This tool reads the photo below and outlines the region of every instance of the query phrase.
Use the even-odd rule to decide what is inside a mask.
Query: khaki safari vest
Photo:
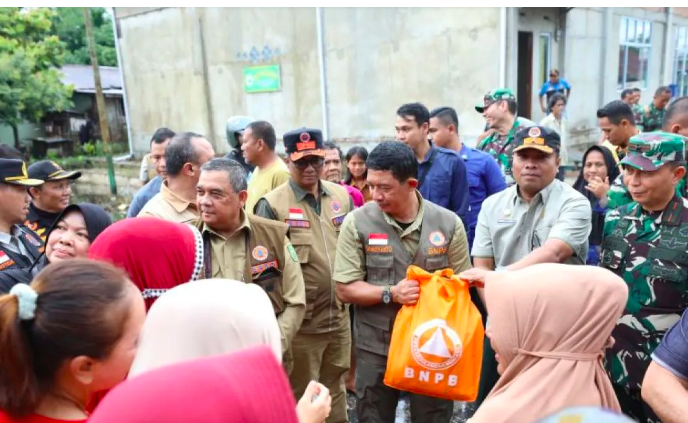
[[[246,244],[246,262],[243,274],[250,276],[250,281],[262,287],[268,295],[272,303],[276,316],[280,315],[285,309],[283,294],[282,276],[285,260],[284,251],[285,247],[284,240],[288,231],[288,226],[283,223],[247,214],[250,230],[244,233]],[[210,244],[210,233],[206,232],[203,234],[204,250],[204,269],[206,279],[211,278],[212,264],[212,250]],[[203,226],[203,221],[199,218],[196,224],[200,231]],[[245,282],[249,281],[245,276]]]
[[[306,312],[299,333],[324,333],[332,331],[340,327],[344,319],[348,319],[347,307],[339,301],[334,289],[333,272],[337,240],[340,228],[345,216],[350,212],[350,197],[343,186],[321,180],[322,187],[330,194],[320,194],[320,215],[305,201],[297,201],[295,194],[289,183],[283,184],[263,197],[268,203],[279,221],[289,224],[289,238],[298,256],[304,278],[306,295]]]
[[[407,268],[413,264],[429,272],[449,268],[448,249],[453,237],[456,219],[453,213],[423,199],[424,213],[422,220],[420,240],[416,254],[412,257],[404,247],[396,230],[385,219],[383,213],[375,202],[368,203],[354,212],[356,228],[365,252],[366,281],[371,284],[381,286],[394,285],[406,278]],[[401,305],[395,303],[385,304],[381,302],[372,306],[355,306],[356,348],[382,356],[387,356],[395,319]]]

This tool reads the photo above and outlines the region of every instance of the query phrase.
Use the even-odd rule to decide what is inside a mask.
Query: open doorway
[[[531,120],[532,112],[532,83],[533,43],[533,33],[518,31],[518,50],[517,54],[518,60],[517,89],[518,115]]]

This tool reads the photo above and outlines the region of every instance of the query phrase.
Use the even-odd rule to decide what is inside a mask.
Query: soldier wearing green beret
[[[517,116],[517,104],[516,97],[511,89],[501,88],[488,92],[481,103],[475,106],[476,111],[484,116],[488,127],[492,132],[479,142],[477,148],[490,154],[499,164],[508,186],[515,184],[512,172],[513,154],[513,143],[515,135],[520,128],[534,126],[534,122]]]
[[[651,355],[662,339],[667,330],[677,322],[688,304],[688,201],[676,192],[676,187],[686,174],[685,151],[686,138],[679,135],[663,132],[640,134],[631,138],[627,155],[620,163],[624,168],[626,184],[633,201],[608,213],[605,222],[600,265],[623,277],[629,288],[629,298],[624,312],[613,331],[614,345],[606,351],[606,365],[623,411],[641,422],[660,422],[653,411],[641,398],[641,383],[651,360]]]

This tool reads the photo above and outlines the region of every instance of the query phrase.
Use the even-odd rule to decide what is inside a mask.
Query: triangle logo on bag
[[[447,325],[446,321],[442,319],[433,319],[418,326],[413,333],[411,344],[411,350],[412,356],[417,363],[421,366],[431,370],[443,370],[452,367],[458,362],[462,355],[463,347],[461,340],[457,333]]]

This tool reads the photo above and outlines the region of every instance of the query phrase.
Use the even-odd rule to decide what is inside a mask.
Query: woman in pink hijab
[[[601,363],[604,349],[613,342],[610,335],[626,304],[628,289],[623,280],[611,272],[601,268],[555,264],[540,264],[516,271],[490,273],[485,280],[485,298],[489,317],[487,334],[496,353],[500,379],[469,423],[532,423],[566,407],[577,406],[596,406],[615,411],[621,411],[610,381]]]

